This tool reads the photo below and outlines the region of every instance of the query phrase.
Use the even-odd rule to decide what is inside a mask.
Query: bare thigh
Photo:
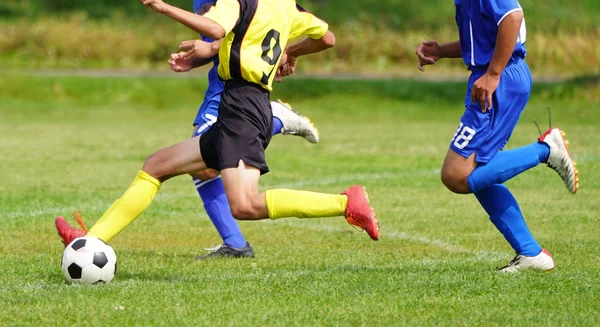
[[[199,136],[198,136],[160,150],[149,156],[146,160],[142,169],[149,174],[162,182],[176,176],[196,172],[207,169],[201,154],[199,147]]]
[[[190,173],[191,176],[196,179],[205,181],[211,179],[218,177],[220,175],[219,171],[212,169],[208,168],[203,170]],[[193,138],[195,133],[198,126],[194,124],[193,128],[192,137]]]
[[[255,167],[246,165],[241,159],[237,168],[229,168],[221,170],[221,175],[233,216],[237,219],[248,220],[255,220],[268,218],[268,211],[266,206],[265,193],[259,193],[258,186],[260,175],[260,170]]]

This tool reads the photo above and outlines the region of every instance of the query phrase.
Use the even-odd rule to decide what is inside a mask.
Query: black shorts
[[[200,148],[201,154],[208,168],[219,170],[238,167],[239,161],[243,160],[246,164],[258,168],[263,175],[269,171],[266,161],[264,151],[267,147],[272,137],[273,122],[272,111],[270,103],[270,93],[259,85],[244,81],[231,80],[225,82],[225,87],[221,97],[217,122],[200,137]]]

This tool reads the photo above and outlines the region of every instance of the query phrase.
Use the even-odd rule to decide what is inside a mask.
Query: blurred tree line
[[[454,24],[454,10],[453,1],[447,0],[297,0],[297,2],[332,24],[337,26],[349,22],[357,22],[394,28],[413,30],[426,30],[443,28]],[[141,5],[138,0],[1,0],[0,4],[0,17],[24,17],[33,18],[49,15],[57,15],[76,12],[85,12],[88,17],[94,19],[102,19],[109,18],[117,13],[129,17],[149,17],[148,10]],[[600,0],[546,0],[542,2],[535,0],[521,0],[529,25],[540,29],[557,31],[586,29],[587,30],[600,28]],[[167,0],[170,4],[192,11],[192,0]]]

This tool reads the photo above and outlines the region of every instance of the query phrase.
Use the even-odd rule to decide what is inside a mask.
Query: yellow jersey
[[[258,84],[270,92],[283,50],[287,46],[288,40],[303,35],[316,39],[323,37],[328,30],[328,24],[308,12],[296,4],[294,0],[219,0],[209,6],[205,6],[198,13],[222,26],[226,33],[219,51],[219,65],[218,70],[220,78],[226,80],[239,79]]]

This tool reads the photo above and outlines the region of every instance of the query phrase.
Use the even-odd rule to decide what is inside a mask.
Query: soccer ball
[[[85,236],[87,237],[76,238],[64,250],[61,262],[62,270],[68,283],[78,283],[87,284],[106,283],[110,282],[113,278],[116,271],[117,260],[114,250],[108,245],[98,238]]]

